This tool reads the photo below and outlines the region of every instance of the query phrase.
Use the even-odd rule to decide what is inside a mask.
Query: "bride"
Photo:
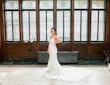
[[[57,29],[53,28],[51,30],[51,36],[49,38],[49,43],[47,53],[48,51],[49,57],[47,68],[47,77],[55,79],[67,80],[78,81],[86,77],[91,75],[92,73],[93,72],[87,69],[79,68],[71,66],[73,67],[68,67],[70,66],[67,67],[61,66],[59,62],[58,63],[57,54],[57,49],[56,44],[62,43],[62,39],[57,36],[56,34],[56,30]]]
[[[49,39],[49,43],[47,53],[48,51],[49,56],[48,67],[48,71],[51,73],[56,73],[54,72],[58,73],[61,69],[61,67],[57,59],[57,49],[56,44],[61,43],[62,43],[62,39],[56,36],[56,29],[54,28],[51,29],[51,34],[52,34]]]

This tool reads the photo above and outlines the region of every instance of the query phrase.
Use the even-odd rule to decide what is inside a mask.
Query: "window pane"
[[[30,12],[26,11],[23,11],[22,14],[23,26],[23,40],[29,40],[29,14],[28,13]]]
[[[87,41],[88,28],[88,24],[87,26],[88,22],[88,12],[86,11],[75,11],[74,14],[74,41]]]
[[[48,41],[51,31],[51,29],[53,26],[53,10],[52,12],[53,8],[53,0],[39,0],[39,14],[40,18],[39,16],[40,29],[39,27],[40,31],[40,41]],[[42,9],[44,10],[41,10]],[[49,10],[46,10],[47,9]]]
[[[18,0],[6,0],[5,3],[5,9],[18,9]]]
[[[77,9],[87,9],[88,7],[88,0],[74,0],[74,8]]]
[[[92,0],[92,9],[96,9],[94,10],[92,10],[92,21],[91,25],[92,23],[91,34],[91,41],[104,41],[105,39],[105,10],[104,10],[106,6],[105,7],[106,3],[105,5],[106,0]]]
[[[36,9],[36,0],[23,0],[22,3],[22,9]]]
[[[30,14],[30,38],[36,41],[36,11],[31,11]]]
[[[13,12],[13,31],[14,41],[19,41],[20,40],[20,36],[19,38],[20,35],[19,30],[19,19],[18,12]]]
[[[57,9],[70,9],[71,8],[70,1],[71,0],[57,0]]]
[[[91,37],[91,41],[104,41],[105,35],[105,24],[104,13],[106,12],[102,11],[92,11],[92,28]]]
[[[19,30],[19,21],[18,12],[17,11],[11,12],[12,11],[7,11],[5,12],[6,24],[6,41],[19,41],[20,40],[19,37],[19,33],[20,35]]]
[[[81,17],[80,12],[81,11],[74,11],[74,41],[80,41],[80,22],[81,24],[80,20],[80,15]]]
[[[88,26],[87,23],[88,23],[87,12],[88,11],[82,11],[82,23],[81,36],[81,41],[87,41]]]
[[[39,9],[53,9],[53,0],[39,0],[40,4]]]
[[[40,11],[40,41],[46,41],[46,12],[44,11]]]
[[[50,35],[51,29],[53,26],[53,11],[40,11],[40,41],[48,41]]]
[[[59,10],[57,10],[57,34],[61,39],[62,37],[63,41],[70,41],[70,14],[71,4],[71,0],[57,0],[57,9],[61,9]]]
[[[23,40],[26,41],[24,40],[28,41],[27,40],[29,41],[31,39],[36,40],[36,12],[34,11],[24,11],[22,12],[23,20]]]
[[[47,14],[47,38],[48,40],[51,32],[51,28],[53,27],[53,11],[48,11]]]
[[[10,12],[5,12],[6,24],[6,41],[12,41],[13,40],[12,37],[12,13]]]
[[[92,23],[91,36],[91,41],[97,41],[97,37],[98,29],[98,11],[92,11],[92,21],[91,25]]]
[[[100,11],[99,14],[99,32],[98,37],[99,35],[98,41],[104,41],[105,33],[105,22],[104,15],[104,11]]]
[[[63,11],[57,11],[57,35],[61,38],[63,39]]]
[[[60,38],[65,39],[62,41],[70,41],[70,11],[57,11],[57,34]]]
[[[70,41],[70,11],[65,11],[64,14],[64,41]]]
[[[92,0],[92,9],[104,9],[104,4],[105,0]]]

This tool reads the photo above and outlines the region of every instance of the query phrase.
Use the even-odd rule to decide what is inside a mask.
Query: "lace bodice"
[[[49,39],[49,45],[54,46],[55,46],[55,43],[54,38],[50,38],[52,39]]]

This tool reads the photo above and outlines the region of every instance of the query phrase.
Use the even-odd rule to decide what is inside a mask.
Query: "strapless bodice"
[[[49,39],[49,47],[51,52],[57,52],[57,48],[55,44],[54,38],[50,38],[52,39]]]

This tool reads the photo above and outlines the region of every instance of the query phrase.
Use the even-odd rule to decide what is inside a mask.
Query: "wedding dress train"
[[[49,40],[49,57],[48,64],[46,70],[46,76],[49,78],[56,79],[67,80],[74,81],[78,81],[87,77],[93,74],[93,71],[86,69],[75,67],[71,66],[73,67],[66,66],[66,67],[60,65],[59,61],[58,63],[57,54],[57,48],[54,42],[54,38],[53,38]]]

